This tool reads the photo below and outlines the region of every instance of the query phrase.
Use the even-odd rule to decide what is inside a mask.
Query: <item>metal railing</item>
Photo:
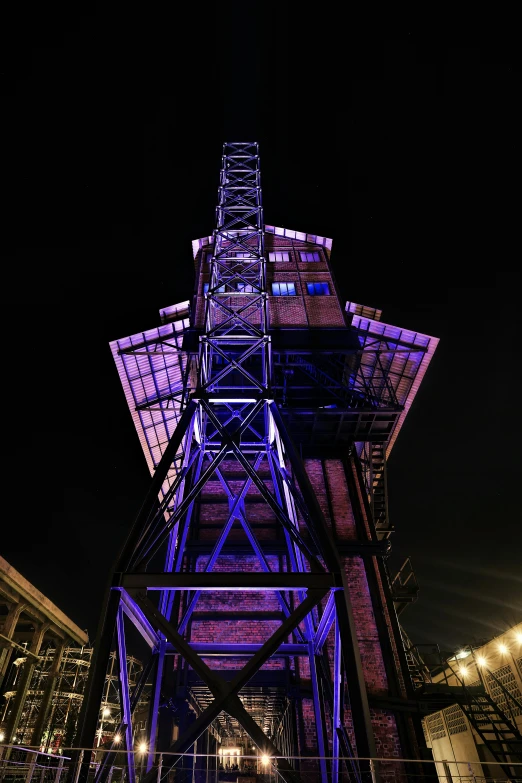
[[[274,783],[289,780],[305,783],[320,783],[322,758],[317,756],[281,758],[256,755],[229,756],[208,754],[180,754],[160,753],[154,754],[154,764],[147,769],[150,757],[147,752],[136,751],[136,781],[147,779],[153,783]],[[339,783],[454,783],[496,783],[507,780],[498,763],[456,759],[426,760],[394,758],[328,758],[326,760],[330,774],[337,767]],[[127,751],[120,751],[111,767],[102,764],[105,751],[98,749],[64,749],[58,754],[44,753],[34,749],[10,745],[0,745],[0,783],[77,783],[82,763],[89,763],[88,783],[126,783],[129,778],[126,763]],[[513,774],[507,779],[513,783],[522,783],[522,763],[514,763],[509,765]]]
[[[6,782],[13,783],[32,783],[64,783],[71,758],[62,754],[56,755],[16,745],[0,745],[0,783]]]

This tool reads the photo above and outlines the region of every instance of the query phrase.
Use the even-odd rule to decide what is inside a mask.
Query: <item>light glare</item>
[[[461,666],[459,670],[459,674],[460,673],[462,677],[464,677],[468,674],[468,670],[466,666]]]
[[[142,742],[139,746],[139,751],[140,753],[144,753],[147,751],[147,747],[146,743]]]
[[[504,655],[505,654],[508,652],[508,649],[506,645],[502,643],[498,645],[498,648],[499,652]]]
[[[121,738],[120,734],[116,734],[114,737],[114,742],[118,744],[119,743],[121,742]]]
[[[103,710],[103,716],[106,717],[110,716],[110,709],[107,707],[106,706]]]
[[[522,633],[517,633],[515,637],[518,644],[522,644]]]
[[[483,656],[479,656],[477,659],[477,661],[478,665],[482,667],[486,666],[487,662],[485,658]]]
[[[264,754],[261,758],[262,763],[266,765],[267,764],[269,763],[269,756]]]

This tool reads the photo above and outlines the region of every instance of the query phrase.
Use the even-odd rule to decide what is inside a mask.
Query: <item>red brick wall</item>
[[[386,695],[388,691],[388,683],[363,558],[359,556],[342,556],[342,561],[347,580],[366,686],[369,695]],[[360,498],[351,499],[349,491],[344,466],[341,460],[316,460],[305,461],[307,472],[319,502],[328,521],[333,517],[333,531],[335,537],[340,543],[358,539],[356,527],[353,506],[353,502],[359,502]],[[386,710],[371,709],[371,715],[376,741],[378,755],[384,757],[401,757],[400,742],[394,715]],[[333,651],[330,635],[329,640],[329,658],[333,660]],[[352,730],[350,721],[346,726],[347,730]],[[374,568],[373,558],[369,565]],[[366,531],[369,540],[369,527]]]
[[[343,327],[345,323],[342,310],[342,306],[337,297],[329,267],[329,252],[327,248],[296,240],[291,240],[271,235],[265,235],[265,248],[267,259],[272,250],[282,250],[289,253],[290,258],[289,262],[267,262],[267,283],[269,296],[269,311],[270,325],[277,328],[282,326],[297,327],[309,325],[315,327]],[[206,260],[208,249],[200,250],[196,258],[196,271],[198,268],[200,259],[203,258],[197,290],[196,310],[194,320],[195,326],[202,327],[204,323],[204,310],[203,283],[209,282],[210,267]],[[275,297],[271,295],[273,282],[288,282],[294,282],[297,296],[293,297]],[[330,296],[308,296],[306,282],[321,282],[329,283]],[[323,262],[300,262],[299,250],[318,251],[321,255]]]

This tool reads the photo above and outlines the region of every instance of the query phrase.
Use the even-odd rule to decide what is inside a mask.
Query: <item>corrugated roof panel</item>
[[[368,308],[347,301],[346,310],[353,313],[352,326],[360,330],[359,340],[363,348],[378,349],[385,352],[380,354],[380,365],[377,355],[369,351],[361,357],[361,371],[365,379],[373,386],[374,390],[384,389],[387,381],[393,390],[398,403],[403,407],[387,447],[387,455],[389,455],[423,378],[438,343],[438,338],[433,337],[385,323],[369,316]],[[426,350],[417,350],[418,346]],[[380,318],[381,311],[376,311]]]
[[[331,251],[332,245],[332,239],[330,238],[280,227],[264,225],[265,232],[286,237],[290,239],[296,239],[320,245]],[[210,236],[192,240],[193,256],[195,258],[200,249],[212,243],[214,237]],[[163,320],[165,315],[166,320],[169,317],[168,312],[171,308],[166,308],[160,311]]]
[[[142,332],[111,342],[110,346],[134,424],[151,474],[153,473],[176,427],[180,412],[180,398],[176,397],[160,402],[157,396],[172,394],[182,389],[182,370],[185,365],[185,355],[178,351],[181,345],[183,335],[182,330],[190,325],[187,317],[168,322],[157,328]],[[161,311],[170,317],[176,313],[188,314],[188,303],[184,302]],[[164,493],[175,479],[177,468],[173,465],[162,487]],[[145,408],[136,411],[136,407],[151,402],[152,410]],[[136,353],[120,353],[133,348]],[[182,453],[181,447],[178,454]]]

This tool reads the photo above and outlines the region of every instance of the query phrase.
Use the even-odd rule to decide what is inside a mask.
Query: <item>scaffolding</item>
[[[89,674],[93,651],[92,647],[65,647],[62,651],[50,646],[38,656],[27,692],[14,741],[28,747],[34,746],[36,732],[39,738],[39,750],[43,752],[56,752],[60,749],[74,746],[79,715]],[[114,740],[120,714],[120,703],[115,652],[111,653],[106,677],[96,733],[95,748]],[[3,702],[0,715],[0,728],[8,723],[12,704],[16,698],[18,682],[21,678],[26,659],[22,654],[14,662],[7,687],[3,694]],[[148,706],[148,692],[144,691],[136,712],[140,717],[135,722],[135,733],[144,732]],[[129,683],[134,687],[142,672],[142,663],[130,655],[126,657]],[[40,715],[49,687],[51,691],[50,707],[46,716]]]

